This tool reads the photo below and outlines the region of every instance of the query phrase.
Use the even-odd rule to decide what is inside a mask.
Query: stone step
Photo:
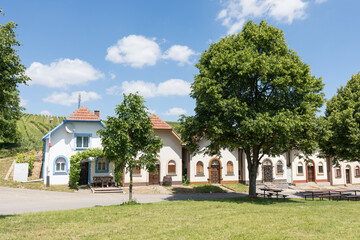
[[[123,189],[119,187],[113,187],[101,188],[97,188],[91,187],[91,191],[94,193],[123,193]]]

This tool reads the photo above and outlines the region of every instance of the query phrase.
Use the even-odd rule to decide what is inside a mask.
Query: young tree
[[[19,95],[18,84],[26,83],[29,79],[25,74],[25,67],[21,63],[20,57],[16,53],[15,47],[21,46],[20,44],[15,38],[15,28],[18,25],[11,21],[5,24],[0,24],[0,101],[0,141],[7,142],[16,142],[18,138],[17,129],[17,120],[20,119],[22,107],[20,107],[20,99]],[[3,14],[1,8],[0,10],[0,14]]]
[[[345,86],[338,89],[337,94],[332,99],[328,101],[324,117],[321,122],[321,131],[319,144],[322,151],[327,157],[332,157],[336,163],[337,160],[360,161],[360,81],[360,73],[352,76]]]
[[[323,96],[321,92],[323,88],[322,80],[311,75],[310,67],[301,61],[300,57],[292,50],[288,49],[283,32],[263,21],[258,25],[249,20],[244,26],[241,33],[223,38],[217,43],[211,44],[209,49],[204,52],[196,66],[199,70],[192,85],[191,97],[196,100],[195,116],[189,117],[182,116],[180,132],[190,151],[199,151],[198,144],[201,139],[206,139],[211,142],[204,152],[213,155],[218,154],[221,148],[240,149],[245,150],[249,174],[249,196],[256,196],[256,177],[259,164],[265,154],[272,156],[282,154],[292,148],[297,148],[309,154],[316,146],[316,126],[315,121],[317,109],[323,105]]]
[[[154,136],[153,126],[146,107],[145,107],[143,98],[138,95],[134,94],[124,95],[124,99],[122,103],[115,108],[116,117],[108,117],[105,129],[98,130],[102,140],[102,145],[104,148],[105,157],[110,161],[114,161],[116,174],[124,169],[130,174],[129,201],[132,200],[133,174],[134,167],[144,168],[149,171],[155,171],[155,166],[157,159],[157,149],[162,148],[162,142],[155,134]]]

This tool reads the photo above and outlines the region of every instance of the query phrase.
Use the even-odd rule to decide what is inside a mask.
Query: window
[[[297,173],[298,175],[302,175],[303,173],[303,164],[299,162],[297,168]]]
[[[141,170],[140,165],[139,167],[138,165],[134,167],[133,170],[133,174],[136,175],[141,175]]]
[[[57,159],[56,162],[56,167],[55,171],[58,172],[65,172],[66,162],[64,158],[61,157]]]
[[[360,167],[358,166],[356,166],[355,169],[355,177],[360,177]]]
[[[84,134],[80,135],[76,135],[76,149],[85,149],[90,148],[90,139],[91,135],[89,134]]]
[[[170,160],[172,161],[169,161],[168,166],[168,174],[176,174],[176,164],[174,160]]]
[[[53,174],[57,175],[66,174],[68,173],[68,165],[67,161],[68,161],[66,157],[64,156],[59,156],[55,158],[53,165]]]
[[[204,176],[204,169],[203,164],[200,160],[198,163],[197,161],[196,168],[196,175],[200,176]]]
[[[335,168],[335,177],[337,178],[341,178],[341,167],[339,166]]]
[[[230,161],[228,161],[227,164],[227,175],[234,175],[233,167],[233,163]]]
[[[106,159],[105,158],[101,158],[99,156],[96,160],[96,173],[103,172],[108,172],[108,163]]]
[[[277,174],[282,175],[284,173],[283,164],[281,160],[280,159],[277,163],[277,169],[276,167],[277,171]]]
[[[318,172],[319,174],[323,174],[324,172],[323,163],[321,162],[319,162],[318,167]]]

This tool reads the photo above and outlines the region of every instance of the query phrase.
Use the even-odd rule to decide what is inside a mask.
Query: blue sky
[[[18,52],[32,80],[28,86],[20,86],[22,104],[28,113],[67,116],[77,109],[77,97],[80,91],[82,98],[82,104],[93,110],[100,110],[101,116],[113,115],[115,106],[123,101],[122,92],[126,93],[138,91],[145,96],[147,107],[165,120],[176,121],[179,114],[192,115],[196,102],[189,97],[190,85],[197,70],[194,66],[203,51],[212,43],[229,34],[239,32],[244,22],[250,20],[257,22],[264,18],[271,25],[283,30],[289,47],[297,52],[304,62],[310,65],[313,75],[323,78],[325,85],[324,92],[328,99],[335,95],[337,89],[359,71],[360,33],[357,28],[360,22],[360,1],[312,0],[243,0],[151,1],[27,1],[14,0],[1,2],[6,16],[1,18],[1,24],[11,20],[18,24],[17,38],[22,44]]]

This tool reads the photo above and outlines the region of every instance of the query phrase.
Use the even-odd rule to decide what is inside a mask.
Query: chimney
[[[98,117],[100,118],[100,111],[98,110],[94,110],[94,114]]]

